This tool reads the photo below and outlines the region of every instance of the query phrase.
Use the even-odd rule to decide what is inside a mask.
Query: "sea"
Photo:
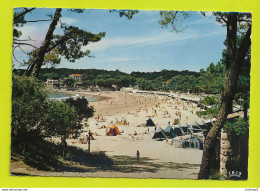
[[[71,97],[74,98],[80,97],[84,96],[88,101],[89,102],[95,102],[100,100],[101,98],[98,96],[87,95],[73,94],[58,92],[54,92],[56,93],[50,93],[49,95],[49,99],[52,100],[59,100],[57,101],[65,100]]]

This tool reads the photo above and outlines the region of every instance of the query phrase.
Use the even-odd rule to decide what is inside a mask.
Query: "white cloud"
[[[120,47],[125,47],[129,46],[136,47],[153,45],[174,41],[182,40],[195,37],[194,35],[174,35],[173,33],[165,32],[161,32],[161,33],[153,35],[147,36],[127,37],[107,38],[105,38],[100,41],[96,43],[92,43],[87,46],[87,49],[89,49],[93,51],[96,50],[104,50],[109,48]]]
[[[77,21],[75,19],[67,17],[62,17],[61,20],[62,23],[65,23],[70,25],[76,23]]]
[[[44,39],[48,28],[48,25],[44,24],[45,25],[25,25],[22,27],[18,28],[22,33],[21,37],[19,37],[19,40],[32,40],[30,41],[22,41],[20,42],[25,42],[34,46],[39,47]],[[34,49],[33,47],[26,45],[21,45],[22,49],[27,52],[29,52]]]
[[[110,48],[123,47],[135,47],[148,46],[172,42],[181,41],[192,39],[205,37],[217,34],[221,31],[215,31],[211,33],[201,34],[200,34],[196,31],[189,30],[189,32],[183,33],[178,33],[178,34],[165,31],[160,33],[147,36],[127,37],[107,38],[105,38],[98,42],[89,44],[84,48],[93,51],[106,50]]]
[[[113,57],[106,59],[100,59],[94,62],[98,63],[111,62],[122,62],[136,60],[140,59],[139,57],[135,56],[131,57],[127,56],[123,56],[121,57]]]

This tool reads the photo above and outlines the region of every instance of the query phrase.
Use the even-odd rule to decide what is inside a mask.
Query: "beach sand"
[[[75,92],[81,95],[103,96],[101,100],[89,104],[95,108],[95,115],[86,122],[84,126],[83,131],[78,139],[67,139],[68,145],[76,146],[86,150],[88,149],[88,144],[79,144],[79,138],[85,138],[89,131],[93,132],[95,140],[91,140],[90,151],[105,151],[106,154],[113,159],[120,159],[127,161],[137,160],[136,155],[137,149],[140,153],[140,161],[146,161],[140,165],[138,162],[129,164],[122,170],[106,170],[100,169],[93,172],[84,172],[80,173],[76,172],[51,172],[49,173],[41,172],[40,176],[62,176],[97,177],[118,177],[141,178],[156,178],[179,179],[196,179],[198,173],[202,155],[202,150],[194,149],[189,149],[179,148],[166,142],[166,140],[158,141],[151,139],[155,131],[155,127],[144,127],[141,125],[146,124],[146,120],[151,117],[156,126],[165,129],[169,123],[173,124],[174,119],[180,118],[178,111],[181,115],[180,124],[186,123],[192,124],[196,121],[199,122],[203,119],[199,117],[194,113],[200,109],[194,104],[182,101],[178,99],[173,99],[166,96],[133,94],[127,94],[123,92],[101,92],[103,93]],[[122,135],[114,136],[106,136],[106,128],[100,128],[104,125],[111,126],[115,123]],[[129,125],[119,125],[115,122],[124,120],[128,121]],[[35,171],[31,171],[30,175],[40,175]],[[58,142],[61,139],[53,139]]]

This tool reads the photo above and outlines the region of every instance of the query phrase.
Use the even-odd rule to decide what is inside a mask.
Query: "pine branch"
[[[53,19],[49,19],[47,20],[36,20],[22,21],[14,21],[14,24],[20,23],[24,23],[35,22],[50,21]]]
[[[19,45],[25,45],[30,46],[34,48],[39,48],[31,44],[27,43],[19,42],[15,42],[15,41],[12,43]]]
[[[32,8],[30,9],[25,9],[25,11],[15,16],[14,19],[15,20],[19,18],[21,16],[28,13],[29,12],[30,12],[36,8]]]

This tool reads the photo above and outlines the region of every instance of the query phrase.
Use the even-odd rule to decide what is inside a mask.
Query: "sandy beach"
[[[155,127],[144,127],[148,118],[151,117],[156,126],[165,129],[170,122],[172,126],[175,119],[180,119],[181,124],[187,123],[192,125],[195,121],[199,122],[203,120],[194,113],[199,110],[195,103],[191,103],[177,99],[173,99],[166,96],[155,95],[135,94],[120,92],[100,92],[96,93],[82,92],[74,92],[83,95],[102,96],[101,100],[89,103],[95,108],[95,115],[84,123],[83,131],[77,139],[67,139],[68,145],[76,146],[86,150],[88,149],[88,144],[81,144],[79,139],[87,136],[90,130],[93,134],[94,140],[91,140],[90,148],[91,152],[98,151],[105,151],[106,155],[114,159],[122,157],[122,160],[136,160],[137,149],[140,153],[140,161],[146,161],[145,165],[139,164],[130,164],[131,168],[127,168],[119,171],[111,169],[106,171],[102,170],[98,170],[83,173],[73,172],[41,172],[39,176],[65,176],[88,177],[118,177],[141,178],[156,178],[179,179],[196,179],[202,155],[202,150],[196,149],[189,149],[179,148],[175,145],[165,141],[157,141],[152,138],[155,131]],[[111,126],[115,123],[122,135],[114,136],[106,136],[106,128],[100,128],[103,126]],[[39,172],[31,170],[29,175],[39,175]],[[127,125],[119,124],[126,119]],[[60,139],[54,137],[53,141],[60,142]]]

